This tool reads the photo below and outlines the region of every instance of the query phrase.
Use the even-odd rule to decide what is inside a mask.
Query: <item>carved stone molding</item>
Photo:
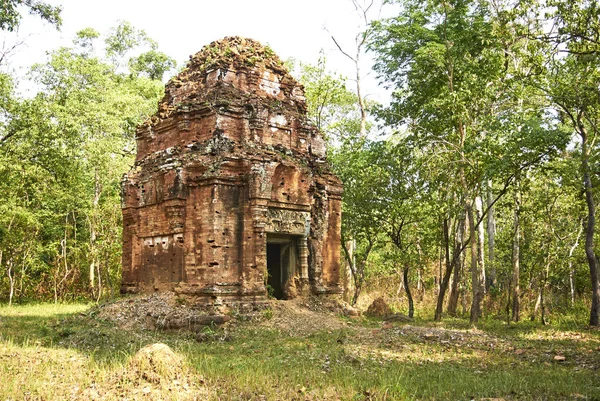
[[[276,233],[307,236],[310,229],[310,213],[306,212],[282,209],[274,208],[268,208],[267,213],[267,220],[265,228],[265,231],[271,233]]]

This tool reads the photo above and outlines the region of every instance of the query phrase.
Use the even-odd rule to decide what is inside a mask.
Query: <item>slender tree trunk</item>
[[[58,294],[59,288],[66,280],[70,274],[67,257],[67,250],[68,228],[68,213],[65,220],[64,238],[60,241],[62,262],[64,263],[65,272],[63,276],[59,282],[57,277],[60,272],[60,262],[57,263],[57,273],[54,279],[54,300],[55,304],[58,303]]]
[[[590,176],[589,158],[590,154],[587,131],[584,125],[580,115],[578,119],[579,127],[579,132],[582,139],[582,159],[583,181],[585,193],[585,197],[588,210],[588,214],[586,222],[585,239],[585,251],[590,271],[590,275],[592,294],[589,325],[598,327],[600,315],[600,283],[598,273],[598,259],[594,252],[595,209],[595,204],[593,196],[593,188]]]
[[[12,259],[7,260],[8,269],[7,267],[7,272],[9,280],[9,286],[10,284],[9,291],[9,298],[8,307],[12,306],[12,302],[14,294],[14,283],[13,264]]]
[[[451,316],[456,316],[459,296],[459,286],[462,279],[462,275],[464,263],[464,259],[462,255],[453,270],[452,282],[450,288],[449,298],[447,308],[447,313]],[[455,251],[463,248],[464,244],[464,237],[466,229],[465,212],[464,209],[458,220],[455,238],[455,243],[454,247]]]
[[[405,286],[403,272],[399,271],[401,270],[397,268],[394,268],[395,272],[400,278],[400,282],[397,289],[396,293],[396,297],[397,295],[398,299],[401,299],[401,296],[400,296],[402,292],[405,288]],[[395,266],[397,265],[395,264],[394,264]]]
[[[101,194],[101,189],[100,180],[96,169],[94,177],[94,194],[92,202],[92,211],[89,218],[90,234],[90,257],[91,259],[89,269],[89,284],[93,295],[95,295],[96,275],[96,270],[99,274],[99,264],[97,261],[97,251],[96,243],[97,239],[96,222],[96,216],[98,212],[99,201]]]
[[[409,309],[408,310],[408,316],[411,318],[415,317],[414,316],[414,304],[409,285],[408,279],[409,267],[405,266],[403,270],[403,278],[404,286],[408,300]]]
[[[485,230],[483,224],[479,224],[477,228],[477,255],[479,276],[480,290],[482,293],[482,298],[486,293],[486,289],[485,282],[486,284],[485,265]],[[483,219],[483,202],[481,196],[476,196],[475,203],[476,221],[479,221]]]
[[[359,59],[361,51],[361,45],[357,49],[355,61],[356,79],[356,87],[360,113],[360,135],[362,138],[366,138],[367,132],[367,117],[366,106],[364,100],[362,96],[361,87],[361,77]]]
[[[445,247],[443,243],[444,242],[442,239],[442,243],[440,247],[439,258],[438,269],[438,273],[435,281],[436,291],[436,295],[439,295],[440,291],[441,284],[443,272],[443,266],[445,261],[444,254]]]
[[[9,281],[11,281],[12,282],[11,275],[12,264],[10,254],[7,263],[7,273],[9,277]],[[13,221],[14,223],[15,216],[13,215],[9,223],[6,232],[6,236],[10,235],[10,230],[11,232]],[[3,259],[4,255],[4,251],[2,248],[0,251],[0,267],[2,267]],[[12,304],[12,285],[11,283],[11,287],[9,297],[9,306],[13,305]]]
[[[514,199],[513,239],[512,254],[512,320],[516,322],[520,320],[520,261],[520,208],[521,200],[519,180],[517,177]]]
[[[583,229],[583,223],[581,220],[579,226],[575,241],[569,251],[568,257],[569,261],[569,276],[570,294],[570,298],[571,306],[574,306],[575,302],[575,285],[574,281],[575,271],[573,264],[572,256],[575,250],[578,246]]]
[[[545,267],[543,274],[543,280],[541,284],[540,293],[540,300],[541,322],[545,326],[547,323],[546,317],[545,294],[545,290],[547,286],[551,261],[550,255],[547,256]]]
[[[23,282],[26,274],[27,268],[26,258],[25,257],[21,265],[21,270],[19,280],[19,286],[18,301],[21,302],[23,295]]]
[[[488,262],[487,266],[488,270],[486,284],[488,291],[495,288],[496,284],[495,250],[495,242],[496,226],[493,203],[492,181],[488,180],[487,197],[487,204],[488,208],[487,221],[488,250]]]
[[[539,310],[542,303],[543,291],[543,287],[542,289],[543,284],[540,284],[540,285],[538,289],[538,296],[537,296],[535,305],[532,313],[531,314],[530,320],[533,321],[535,320],[535,316],[536,316]]]
[[[463,258],[456,265],[453,270],[452,280],[450,284],[450,288],[447,306],[447,313],[454,318],[457,314],[457,310],[459,295],[459,289],[460,283],[462,279],[463,273]]]
[[[476,234],[473,206],[471,199],[467,199],[466,204],[466,208],[467,218],[469,222],[470,242],[471,250],[470,255],[472,290],[472,297],[470,319],[470,323],[474,324],[477,323],[481,313],[481,303],[483,295],[482,286],[484,284],[480,282],[480,273],[478,269],[477,257],[478,255],[477,246],[477,242],[475,238]]]
[[[374,244],[373,240],[369,239],[365,252],[358,262],[356,260],[356,254],[351,256],[349,251],[344,241],[342,241],[342,246],[346,259],[350,264],[352,275],[354,282],[355,287],[353,296],[351,304],[355,305],[361,292],[364,281],[364,273],[366,265],[367,260],[370,252]]]
[[[452,261],[450,261],[448,223],[448,219],[444,217],[443,224],[443,234],[445,253],[445,257],[446,267],[443,279],[440,275],[440,288],[438,296],[437,301],[434,320],[439,321],[441,320],[442,316],[443,305],[445,293],[447,289],[450,278],[455,260],[458,255],[453,255]]]
[[[345,242],[346,249],[348,249],[349,256],[344,258],[344,276],[343,274],[344,282],[344,292],[343,297],[346,302],[351,302],[351,299],[354,288],[353,289],[352,274],[352,267],[349,265],[354,257],[354,240],[350,240]]]
[[[419,240],[417,240],[416,246],[418,254],[417,278],[417,294],[419,301],[423,302],[425,291],[425,287],[423,279],[423,253],[421,245]]]

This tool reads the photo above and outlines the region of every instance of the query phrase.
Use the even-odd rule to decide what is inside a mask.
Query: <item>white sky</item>
[[[31,63],[44,61],[45,53],[62,45],[69,46],[76,32],[82,28],[91,27],[104,34],[120,20],[128,21],[136,28],[145,30],[150,37],[157,41],[161,50],[176,59],[179,65],[185,63],[190,55],[196,53],[205,45],[224,36],[243,36],[252,38],[269,45],[284,60],[290,57],[302,62],[315,63],[322,48],[326,52],[329,69],[350,76],[354,75],[352,62],[340,54],[324,27],[328,29],[350,53],[354,52],[354,37],[361,28],[360,20],[350,0],[174,0],[166,1],[146,0],[45,0],[54,5],[62,5],[63,26],[60,33],[37,17],[24,15],[18,37],[26,39],[26,46],[20,48],[19,52],[11,58],[11,67],[16,68],[21,76]],[[363,78],[367,93],[372,100],[384,101],[384,91],[378,87],[372,73]],[[362,71],[370,72],[371,63],[365,56]],[[13,35],[5,34],[6,45],[14,41]],[[374,7],[372,18],[377,18],[379,9]]]

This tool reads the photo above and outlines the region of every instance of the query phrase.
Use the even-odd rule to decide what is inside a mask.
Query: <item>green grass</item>
[[[125,331],[95,317],[88,305],[40,305],[0,307],[0,399],[64,399],[84,388],[111,376],[123,368],[132,355],[148,343],[164,342],[183,355],[197,382],[210,389],[203,398],[235,400],[315,400],[319,399],[336,400],[465,400],[491,398],[510,400],[600,400],[600,332],[582,327],[570,328],[557,321],[555,325],[545,326],[530,322],[507,325],[499,320],[486,319],[474,330],[462,319],[449,319],[441,324],[421,320],[409,326],[383,326],[377,320],[367,320],[342,330],[320,331],[307,336],[297,336],[247,323],[234,329],[224,342],[218,334],[210,341],[199,343],[188,333],[167,333],[141,330]],[[554,361],[556,355],[565,356],[565,361]]]

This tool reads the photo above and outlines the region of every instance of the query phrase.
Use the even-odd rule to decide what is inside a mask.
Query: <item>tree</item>
[[[44,20],[54,25],[59,29],[62,22],[60,14],[63,9],[59,6],[53,6],[40,0],[3,0],[0,9],[0,30],[13,31],[18,28],[22,17],[18,7],[25,7],[31,15],[37,15]]]
[[[408,300],[408,316],[412,318],[414,314],[414,302],[409,283],[409,274],[411,267],[423,265],[426,261],[422,244],[433,243],[432,238],[428,238],[426,233],[435,225],[435,209],[426,184],[425,174],[422,169],[419,151],[411,146],[407,138],[397,136],[376,144],[373,148],[378,157],[373,162],[379,165],[379,170],[383,180],[380,185],[373,185],[371,192],[376,199],[380,209],[377,222],[384,230],[385,235],[397,250],[393,258],[400,264],[402,273],[402,280]]]
[[[550,99],[560,114],[562,121],[567,123],[580,140],[581,177],[587,208],[587,216],[585,220],[585,251],[590,273],[591,289],[590,325],[597,327],[600,323],[600,286],[599,263],[594,244],[596,209],[594,194],[594,179],[590,163],[597,155],[597,142],[600,120],[600,99],[598,95],[598,84],[600,78],[600,6],[596,0],[588,1],[583,0],[571,1],[554,0],[547,2],[555,11],[551,18],[555,28],[541,38],[549,45],[548,80],[545,87]]]
[[[472,303],[471,320],[476,322],[480,314],[480,306],[483,295],[482,266],[478,266],[477,259],[476,223],[474,219],[474,203],[482,179],[476,148],[482,139],[479,125],[490,104],[490,83],[494,83],[502,69],[500,48],[493,38],[485,4],[461,0],[446,2],[429,1],[425,3],[414,1],[404,2],[398,16],[374,24],[374,35],[370,47],[377,52],[377,62],[375,67],[381,77],[395,87],[391,107],[383,113],[388,122],[394,124],[407,124],[423,144],[433,144],[448,156],[447,165],[455,169],[457,178],[454,197],[462,202],[469,222],[471,253]],[[443,298],[447,283],[441,287],[440,296]],[[457,260],[462,249],[458,252],[452,260]],[[447,267],[451,268],[457,263],[450,263]],[[449,279],[448,271],[444,278]]]
[[[495,203],[508,192],[521,172],[543,163],[566,144],[539,101],[540,94],[523,84],[523,74],[530,72],[523,67],[523,60],[530,57],[534,49],[529,42],[520,40],[506,13],[508,7],[490,3],[465,0],[432,1],[403,1],[396,17],[374,22],[370,47],[377,55],[375,68],[383,82],[395,89],[390,107],[381,110],[380,117],[394,127],[405,125],[413,136],[413,144],[428,154],[429,170],[438,175],[433,181],[444,185],[437,198],[446,214],[442,219],[446,266],[440,289],[435,317],[440,320],[444,297],[453,271],[460,264],[463,251],[468,247],[471,278],[471,322],[476,322],[481,314],[481,303],[485,289],[484,252],[482,248],[484,231],[479,229]],[[484,209],[481,201],[484,184],[494,193]],[[460,240],[460,229],[466,221],[468,230],[464,241]],[[458,238],[451,253],[451,238]],[[499,183],[494,188],[489,186],[490,181]],[[492,10],[490,4],[500,8]]]
[[[35,251],[29,252],[29,266],[38,265],[37,276],[30,279],[44,285],[37,288],[51,288],[53,298],[57,300],[70,293],[87,293],[95,298],[112,293],[118,286],[120,263],[120,180],[133,162],[135,126],[154,111],[163,90],[162,81],[144,75],[121,70],[124,61],[97,55],[94,45],[99,36],[93,29],[86,29],[77,34],[74,47],[61,48],[51,53],[48,62],[32,67],[32,77],[41,90],[34,98],[19,101],[10,113],[4,139],[0,145],[0,174],[6,196],[0,202],[0,207],[15,211],[4,217],[15,222],[11,227],[12,233],[26,221],[40,234],[32,237]],[[6,256],[9,245],[0,243]],[[21,261],[26,251],[20,250]],[[51,294],[36,294],[42,298]],[[20,216],[31,216],[26,220]]]
[[[299,73],[299,80],[304,86],[308,109],[307,113],[309,118],[318,130],[323,133],[333,146],[335,146],[335,140],[344,136],[353,135],[354,130],[352,127],[357,119],[357,96],[346,87],[347,80],[343,76],[335,74],[327,70],[326,57],[322,51],[316,65],[300,64]]]
[[[369,257],[379,242],[383,229],[380,224],[383,207],[381,198],[376,195],[376,191],[384,187],[388,183],[384,168],[379,162],[378,144],[360,136],[344,137],[340,146],[334,149],[330,158],[335,172],[340,178],[344,185],[342,224],[342,242],[343,254],[350,268],[354,282],[354,292],[351,303],[355,304],[362,290],[366,274]]]
[[[308,116],[318,129],[324,133],[329,142],[329,157],[333,168],[344,184],[342,223],[342,244],[343,256],[350,271],[354,289],[350,302],[355,305],[362,290],[368,268],[369,257],[379,242],[382,231],[378,216],[381,210],[379,200],[374,196],[373,189],[385,185],[385,177],[378,162],[377,144],[361,134],[361,113],[357,95],[346,88],[346,78],[327,71],[325,59],[322,53],[316,66],[300,64],[300,82],[304,85],[308,108]],[[365,129],[371,128],[366,124]]]

